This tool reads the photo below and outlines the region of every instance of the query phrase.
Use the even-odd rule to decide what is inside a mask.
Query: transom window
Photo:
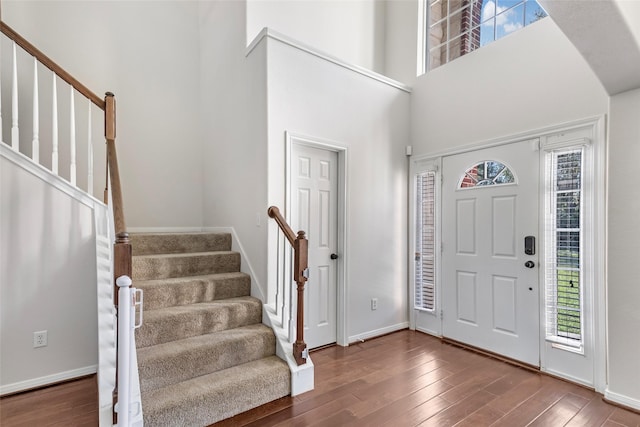
[[[509,184],[515,183],[515,178],[513,173],[507,166],[500,162],[493,160],[479,162],[465,171],[464,175],[460,178],[458,186],[459,189],[471,188],[483,186]]]
[[[501,38],[529,24],[547,16],[547,14],[535,0],[424,0],[426,5],[427,22],[426,59],[425,69],[430,70],[475,50],[493,41]]]

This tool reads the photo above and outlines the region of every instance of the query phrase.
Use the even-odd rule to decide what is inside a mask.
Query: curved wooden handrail
[[[297,285],[296,339],[293,345],[293,354],[297,364],[301,365],[306,363],[307,353],[306,348],[308,347],[304,341],[304,291],[305,283],[308,279],[308,242],[304,231],[298,231],[297,237],[282,215],[277,207],[271,206],[268,210],[268,216],[274,219],[294,249],[294,263],[293,267],[294,273],[294,279]]]
[[[33,56],[41,63],[52,71],[76,90],[101,109],[105,111],[105,101],[76,79],[69,73],[38,49],[5,23],[0,20],[0,31],[13,41],[28,53]]]
[[[275,206],[271,206],[268,210],[269,217],[273,218],[279,226],[282,231],[289,242],[293,246],[296,238],[295,234],[284,218],[281,214],[279,209]]]

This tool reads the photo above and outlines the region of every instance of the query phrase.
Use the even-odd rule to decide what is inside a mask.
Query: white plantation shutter
[[[415,260],[415,308],[433,311],[435,307],[435,209],[436,171],[428,171],[416,175],[416,205],[417,209],[416,216],[416,237]]]
[[[583,258],[582,254],[583,230],[583,164],[584,156],[582,147],[571,147],[547,153],[546,165],[548,178],[546,196],[546,216],[545,220],[546,244],[545,252],[546,334],[547,340],[574,347],[581,347],[583,342]]]

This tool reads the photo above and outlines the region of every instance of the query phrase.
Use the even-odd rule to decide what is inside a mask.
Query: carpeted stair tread
[[[262,322],[262,302],[257,298],[246,296],[247,297],[232,298],[203,303],[169,307],[144,312],[144,319],[142,327],[136,330],[136,343],[138,348],[164,343],[194,336],[206,334]]]
[[[219,251],[217,252],[201,252],[182,254],[162,254],[134,256],[132,260],[133,268],[133,281],[142,280],[171,278],[233,272],[240,271],[240,257],[239,253],[230,251]]]
[[[144,392],[174,384],[234,366],[274,355],[275,351],[275,337],[271,329],[261,324],[256,324],[210,334],[197,336],[139,349],[138,354],[138,360],[141,382],[141,390]]]
[[[150,391],[143,394],[143,410],[146,427],[161,426],[206,426],[218,421],[238,414],[247,410],[290,394],[290,373],[287,364],[276,356],[271,356],[175,384]]]
[[[230,251],[232,242],[230,233],[219,233],[195,232],[193,233],[132,233],[130,236],[134,256],[154,254],[205,252],[220,251]]]
[[[244,296],[250,295],[251,283],[250,278],[247,274],[239,272],[232,272],[198,276],[192,276],[173,278],[149,280],[137,280],[135,286],[144,291],[144,310],[154,310],[165,307],[191,304]]]

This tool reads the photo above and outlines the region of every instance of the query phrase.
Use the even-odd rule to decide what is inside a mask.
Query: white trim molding
[[[269,28],[265,27],[254,39],[248,46],[246,50],[245,56],[249,56],[256,47],[263,39],[267,38],[278,41],[284,44],[307,53],[334,64],[390,86],[408,93],[412,91],[411,87],[383,75],[354,64],[350,64],[336,57],[305,44],[283,34],[277,32]]]
[[[0,396],[17,392],[20,392],[44,386],[48,386],[57,383],[94,374],[97,372],[97,364],[71,370],[52,374],[27,380],[0,386]]]
[[[106,206],[103,202],[92,196],[83,190],[73,185],[68,181],[61,177],[56,175],[52,172],[34,161],[20,152],[16,152],[4,143],[0,143],[0,156],[15,164],[36,177],[47,183],[88,207],[93,209],[96,203],[101,205]]]
[[[409,322],[403,322],[393,325],[369,331],[354,335],[349,337],[349,343],[353,343],[362,342],[365,340],[388,334],[394,332],[402,330],[409,328]]]
[[[604,393],[604,398],[609,401],[621,405],[640,411],[640,400],[629,397],[625,395],[614,392],[607,389]]]

